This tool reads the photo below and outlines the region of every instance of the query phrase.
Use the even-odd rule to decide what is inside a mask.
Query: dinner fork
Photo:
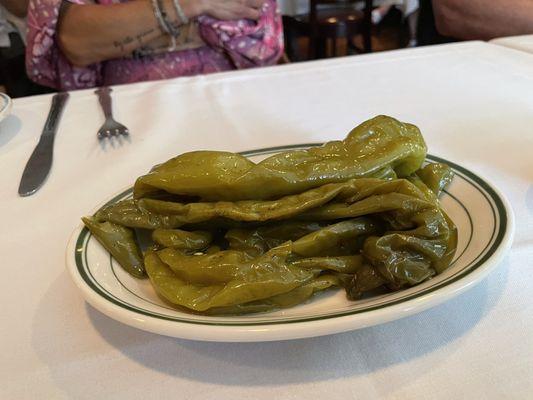
[[[112,103],[110,94],[112,89],[108,87],[101,87],[94,92],[98,95],[98,98],[106,119],[104,123],[98,131],[97,136],[99,140],[101,140],[110,137],[122,135],[127,136],[129,135],[129,131],[127,127],[122,124],[118,122],[113,118],[112,109]]]

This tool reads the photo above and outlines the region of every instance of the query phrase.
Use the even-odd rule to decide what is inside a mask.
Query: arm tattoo
[[[145,57],[150,57],[155,55],[158,54],[164,53],[168,51],[168,45],[160,46],[154,46],[146,45],[140,47],[136,49],[132,52],[131,57],[135,59],[141,59]]]
[[[132,36],[127,36],[121,40],[117,41],[114,41],[113,44],[115,48],[119,48],[121,52],[125,52],[125,46],[129,45],[135,41],[138,46],[142,46],[144,42],[144,38],[148,36],[155,31],[153,30],[155,29],[150,29],[135,35],[135,38],[131,37]]]
[[[154,29],[152,28],[148,30],[140,33],[135,37],[139,45],[142,45],[143,43],[144,38],[154,32]]]

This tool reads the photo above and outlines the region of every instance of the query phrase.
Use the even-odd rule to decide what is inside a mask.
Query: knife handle
[[[69,94],[66,92],[62,92],[54,95],[52,99],[52,103],[51,108],[44,126],[42,135],[54,135],[57,129],[58,122],[61,116],[65,104],[69,97]]]

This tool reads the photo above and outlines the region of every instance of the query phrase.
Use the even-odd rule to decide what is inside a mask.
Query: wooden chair
[[[329,40],[332,45],[332,55],[337,56],[337,40],[342,38],[347,40],[348,47],[352,47],[352,38],[360,34],[363,38],[363,49],[355,49],[364,52],[371,52],[371,16],[373,5],[373,0],[310,0],[310,10],[308,14],[292,16],[284,16],[284,22],[286,37],[286,43],[289,55],[296,49],[296,37],[304,36],[309,38],[308,59],[323,58],[327,56],[327,44]],[[364,9],[361,11],[355,8],[356,3],[364,3]]]

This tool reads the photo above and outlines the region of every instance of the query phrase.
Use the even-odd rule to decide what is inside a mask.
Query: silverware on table
[[[38,143],[30,157],[23,172],[18,191],[20,196],[28,196],[34,194],[42,185],[46,179],[51,168],[53,157],[53,150],[54,140],[60,118],[65,105],[69,97],[67,92],[56,93],[52,98],[52,104],[44,127]]]
[[[128,128],[114,120],[112,112],[112,103],[110,94],[112,89],[108,87],[102,87],[94,91],[97,95],[106,119],[103,125],[98,131],[97,136],[99,140],[100,140],[114,136],[120,136],[118,135],[128,136],[129,132]]]

